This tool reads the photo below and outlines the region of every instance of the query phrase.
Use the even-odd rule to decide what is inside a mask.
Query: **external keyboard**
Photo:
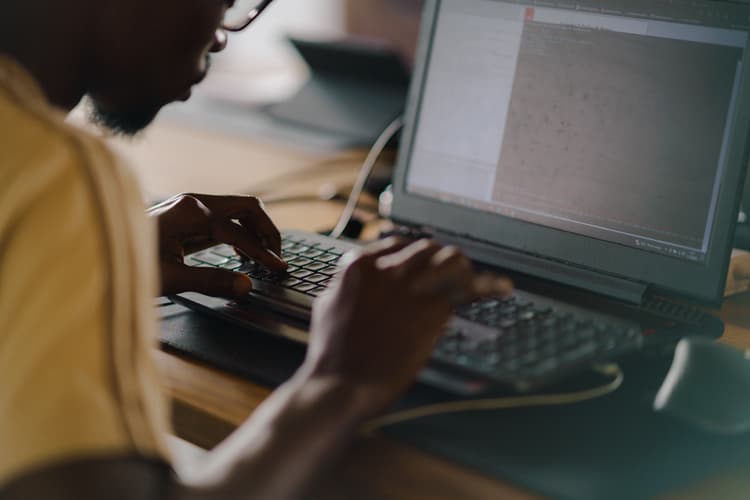
[[[517,290],[511,298],[484,300],[459,308],[433,355],[433,368],[422,374],[441,387],[450,384],[452,380],[434,367],[442,368],[464,374],[476,384],[486,381],[491,384],[500,384],[525,391],[560,380],[562,376],[638,349],[642,343],[641,331],[637,323],[582,308],[557,300]],[[268,305],[280,305],[280,310],[303,311],[308,319],[313,300],[327,288],[339,270],[338,263],[344,253],[357,247],[353,244],[309,233],[291,232],[282,237],[282,257],[290,264],[287,272],[275,273],[255,263],[241,260],[231,247],[223,245],[189,256],[188,263],[197,266],[213,267],[246,273],[253,278],[257,297]],[[468,392],[455,387],[458,392]]]

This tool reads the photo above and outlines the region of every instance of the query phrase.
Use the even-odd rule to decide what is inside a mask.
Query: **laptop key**
[[[317,284],[329,279],[329,276],[321,274],[314,274],[303,279],[307,280],[306,281]]]
[[[336,262],[340,259],[341,256],[337,254],[330,253],[326,253],[319,256],[315,259],[321,262],[328,263],[330,264]]]
[[[308,250],[303,252],[299,252],[299,255],[306,258],[313,259],[321,256],[324,255],[324,252],[314,249],[310,249]]]
[[[229,259],[216,254],[209,251],[205,251],[200,253],[192,255],[191,258],[200,262],[216,266],[220,266],[226,264],[229,260]]]
[[[285,280],[284,280],[279,283],[282,287],[288,288],[292,288],[302,283],[302,281],[298,279],[294,278],[289,278]]]
[[[304,267],[308,270],[319,272],[323,269],[328,267],[327,264],[320,262],[313,262],[302,266]]]
[[[211,252],[218,255],[222,257],[230,258],[237,257],[237,254],[232,246],[228,245],[219,245],[210,249]]]
[[[203,264],[202,262],[192,257],[188,257],[184,260],[187,265],[195,267],[200,265]]]
[[[302,283],[292,287],[295,290],[303,293],[307,293],[317,288],[317,285],[310,283],[302,282]]]
[[[313,262],[311,259],[302,257],[298,257],[288,262],[289,266],[290,265],[301,267],[305,267],[312,263]]]
[[[338,266],[327,266],[319,271],[320,273],[325,274],[331,276],[333,276],[338,273],[340,269],[339,268]]]
[[[292,273],[290,273],[290,276],[300,279],[304,279],[314,274],[312,271],[308,271],[304,269],[300,269]]]
[[[243,262],[233,260],[220,267],[232,271],[236,271],[243,267]]]

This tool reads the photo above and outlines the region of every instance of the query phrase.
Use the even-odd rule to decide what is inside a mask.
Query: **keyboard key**
[[[503,304],[499,309],[500,313],[505,316],[508,316],[513,315],[517,313],[518,309],[517,307],[511,304]]]
[[[322,254],[315,259],[319,261],[326,263],[332,263],[336,262],[342,257],[338,254],[330,253],[325,253],[327,254]]]
[[[314,274],[312,271],[308,271],[304,269],[300,269],[292,273],[290,273],[290,276],[300,279],[304,279]]]
[[[537,377],[541,377],[552,372],[558,368],[558,364],[557,360],[553,358],[542,360],[542,361],[529,368],[528,373],[529,375]]]
[[[291,265],[299,267],[305,267],[314,262],[310,259],[302,257],[298,257],[288,262],[289,265]]]
[[[317,287],[308,293],[314,296],[318,296],[325,291],[326,291],[326,287],[320,286]]]
[[[216,254],[209,251],[205,251],[200,253],[192,255],[191,258],[200,262],[217,266],[221,266],[227,263],[229,259]]]
[[[540,358],[539,353],[534,350],[528,352],[520,357],[519,362],[523,365],[532,365],[538,362]]]
[[[317,272],[322,271],[324,268],[329,267],[326,263],[312,261],[312,263],[304,265],[305,269]]]
[[[242,268],[244,264],[242,262],[234,260],[231,260],[221,267],[228,270],[233,271],[237,271],[241,268]]]
[[[334,276],[339,273],[340,269],[338,266],[328,266],[319,271],[321,272],[319,273],[325,274],[330,276]]]
[[[220,245],[210,249],[211,252],[218,255],[222,257],[230,258],[238,256],[237,254],[232,246],[228,245]]]
[[[303,283],[297,285],[293,287],[292,288],[297,291],[304,293],[307,293],[317,288],[317,285],[310,283],[303,282]]]
[[[292,288],[298,285],[303,282],[302,281],[298,279],[294,278],[288,278],[284,280],[282,280],[279,284],[282,286],[286,288]]]
[[[594,355],[597,351],[597,345],[593,342],[586,342],[588,343],[581,344],[574,348],[563,352],[559,355],[562,362],[572,363]]]
[[[329,279],[330,279],[329,276],[321,274],[314,274],[303,279],[306,281],[317,284]]]
[[[553,313],[553,309],[551,306],[545,305],[538,305],[534,307],[534,311],[537,315],[542,316],[546,315],[551,314]]]
[[[529,321],[535,318],[535,314],[533,310],[526,310],[518,314],[519,319],[523,321]]]
[[[497,326],[498,326],[503,329],[507,329],[513,327],[517,324],[516,320],[512,318],[505,318],[507,319],[502,319]]]
[[[265,268],[259,267],[253,270],[248,273],[251,277],[262,280],[271,280],[273,273],[269,270]]]
[[[307,249],[309,250],[303,252],[299,252],[299,255],[306,258],[313,259],[324,255],[324,252],[314,249]]]

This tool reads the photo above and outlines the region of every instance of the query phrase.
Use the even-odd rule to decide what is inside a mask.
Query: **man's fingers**
[[[378,259],[378,267],[382,269],[396,269],[400,276],[408,277],[425,269],[434,254],[438,252],[442,246],[436,242],[431,240],[419,240],[404,247],[396,252],[383,256]]]
[[[268,228],[266,224],[259,224],[257,219],[247,218],[239,219],[240,224],[247,232],[255,233],[263,245],[281,258],[281,247],[282,243],[281,239],[281,235],[276,226],[272,224],[270,218],[267,219],[272,226]]]
[[[433,295],[447,295],[451,293],[462,293],[469,296],[472,286],[472,282],[475,276],[468,259],[458,252],[442,251],[451,249],[443,249],[431,255],[429,261],[420,268],[413,271],[410,285],[413,291],[419,294]],[[436,259],[440,259],[440,264],[434,263]]]
[[[164,277],[170,284],[170,289],[163,290],[163,294],[171,294],[192,291],[218,297],[239,298],[246,296],[253,288],[252,282],[248,276],[242,274],[220,269],[195,267],[176,263],[165,266],[163,270]]]
[[[484,275],[475,276],[471,284],[471,291],[472,295],[471,300],[475,300],[487,297],[496,296],[502,298],[508,298],[513,295],[516,286],[510,278],[503,276],[499,276],[492,274],[482,274]]]
[[[204,195],[194,195],[210,209],[215,216],[230,220],[239,220],[242,226],[247,230],[257,233],[269,249],[278,255],[281,251],[281,234],[265,210],[262,203],[258,198],[251,196],[226,196]]]
[[[265,266],[273,270],[284,270],[289,266],[282,260],[280,256],[270,249],[255,235],[247,231],[242,227],[228,220],[220,219],[214,222],[213,238],[218,242],[228,244],[233,246],[249,257],[259,262]]]
[[[354,260],[363,258],[372,261],[374,261],[382,257],[399,251],[411,244],[413,242],[404,238],[396,237],[392,237],[377,242],[362,248],[348,252],[339,260],[339,267],[346,267]]]
[[[490,296],[509,297],[513,291],[513,282],[508,278],[490,274],[478,275],[474,272],[471,263],[467,257],[456,248],[450,247],[444,247],[433,254],[428,264],[422,267],[421,272],[415,270],[412,280],[412,288],[414,292],[446,300],[453,306],[458,306],[482,298]]]

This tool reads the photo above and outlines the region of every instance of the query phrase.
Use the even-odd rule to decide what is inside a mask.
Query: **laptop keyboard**
[[[233,248],[227,245],[221,245],[188,257],[188,264],[197,266],[214,267],[245,273],[256,280],[272,283],[283,288],[315,297],[327,288],[338,270],[338,262],[346,250],[332,244],[324,244],[307,241],[302,237],[287,236],[282,241],[282,256],[289,266],[285,272],[271,272],[266,268],[254,262],[243,262],[235,252]]]
[[[459,309],[446,335],[442,338],[434,355],[436,360],[469,368],[490,375],[496,379],[510,381],[520,389],[530,389],[573,369],[602,362],[640,347],[642,340],[640,328],[632,324],[552,300],[517,291],[512,298],[504,300],[491,299],[477,302]]]
[[[459,309],[433,355],[434,363],[485,377],[496,382],[512,385],[518,390],[528,390],[560,379],[563,374],[584,369],[592,365],[637,349],[643,343],[640,328],[631,322],[597,313],[549,298],[518,291],[507,300],[491,299],[476,302]],[[293,233],[282,237],[282,255],[289,265],[287,272],[275,273],[253,262],[242,262],[230,246],[221,245],[188,257],[188,263],[196,266],[213,267],[246,273],[258,282],[302,294],[308,298],[307,304],[325,290],[337,274],[339,259],[352,245],[321,236]]]

